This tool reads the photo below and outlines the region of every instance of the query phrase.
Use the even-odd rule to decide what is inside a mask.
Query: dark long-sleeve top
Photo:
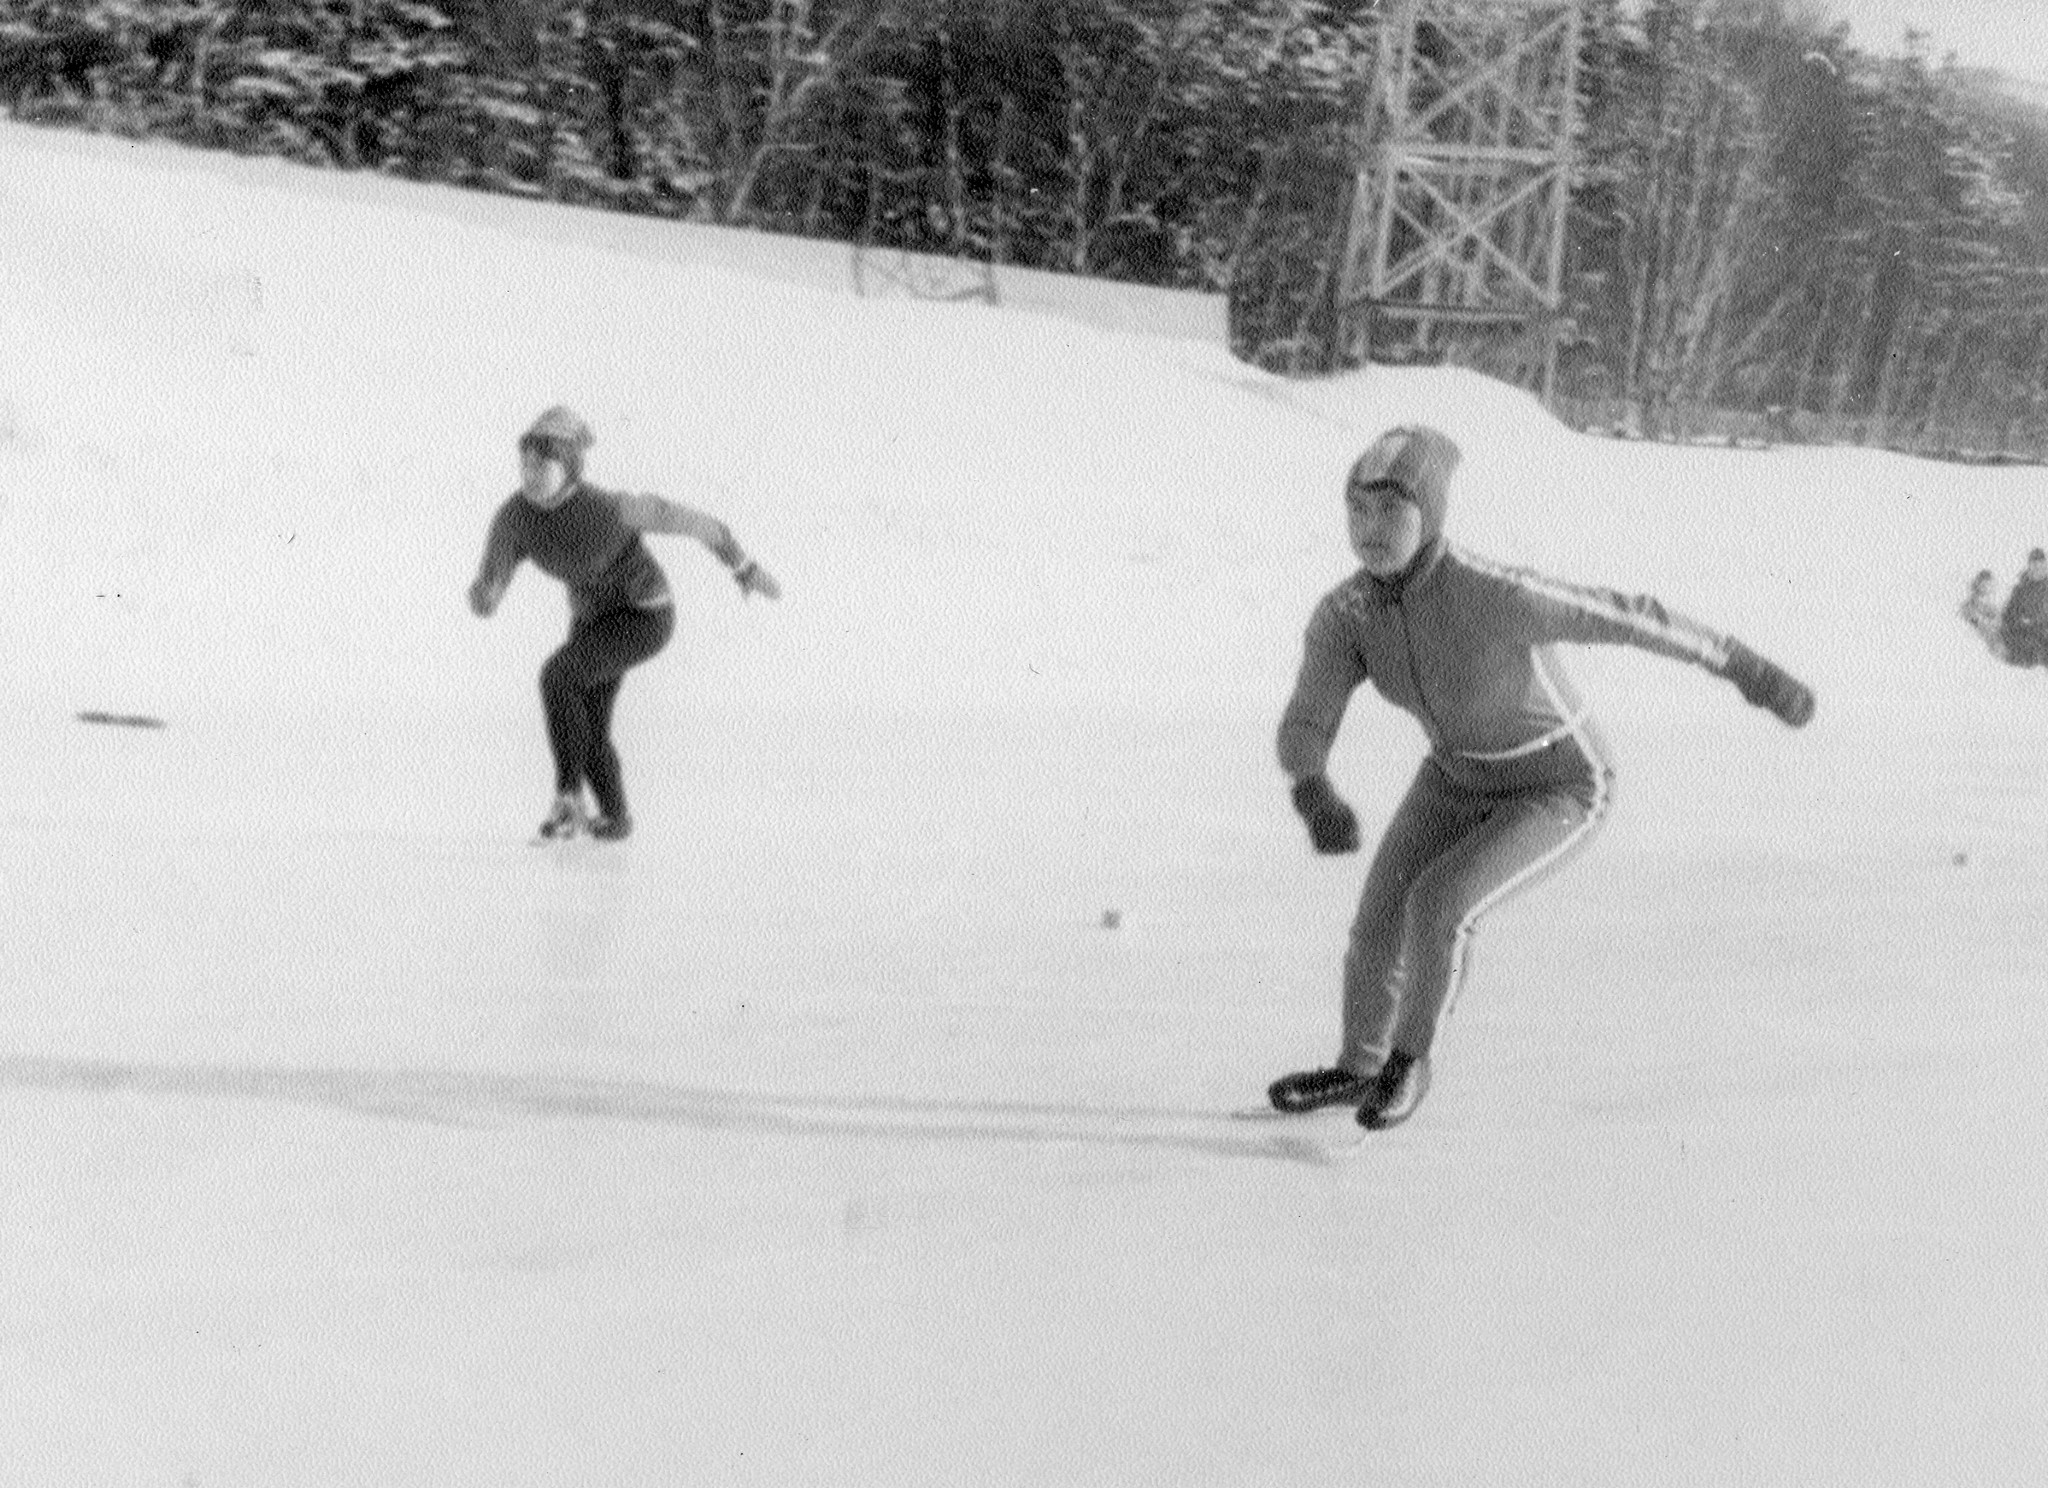
[[[1350,696],[1364,682],[1421,722],[1435,756],[1460,776],[1504,779],[1520,773],[1514,762],[1530,760],[1567,737],[1583,737],[1588,711],[1552,652],[1557,643],[1626,644],[1722,673],[1728,657],[1728,639],[1644,596],[1568,583],[1522,568],[1501,565],[1436,540],[1404,578],[1389,582],[1362,570],[1324,596],[1308,623],[1299,675],[1278,731],[1281,768],[1295,778],[1322,773]]]
[[[674,602],[667,578],[643,539],[643,533],[674,533],[695,537],[730,567],[737,567],[744,555],[724,522],[661,496],[620,493],[580,483],[570,497],[554,509],[542,509],[516,492],[501,505],[491,523],[471,600],[484,614],[494,609],[521,562],[528,560],[567,586],[572,614],[579,619],[623,608],[662,608]]]

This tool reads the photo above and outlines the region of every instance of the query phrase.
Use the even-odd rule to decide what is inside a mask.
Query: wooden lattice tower
[[[1555,369],[1566,227],[1577,121],[1583,0],[1391,0],[1383,27],[1339,296],[1339,335],[1346,361],[1459,361],[1480,365],[1548,394]]]

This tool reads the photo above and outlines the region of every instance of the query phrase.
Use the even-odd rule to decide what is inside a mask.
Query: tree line
[[[15,117],[641,213],[1230,294],[1239,352],[1299,341],[1344,239],[1383,16],[1368,0],[0,0],[0,101]],[[2048,110],[1988,77],[1944,65],[1911,35],[1890,52],[1867,51],[1794,0],[1587,0],[1560,390],[1640,410],[1701,405],[1866,421],[1880,431],[1972,422],[2048,435]]]

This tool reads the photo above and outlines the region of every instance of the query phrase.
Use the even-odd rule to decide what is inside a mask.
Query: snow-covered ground
[[[874,302],[761,275],[621,250],[597,218],[540,207],[466,215],[454,195],[4,127],[0,127],[0,1485],[1627,1485],[2034,1484],[2048,1468],[2048,1074],[2048,676],[1995,666],[1954,615],[1970,575],[2048,541],[2048,478],[1845,451],[1681,452],[1580,439],[1516,393],[1452,372],[1282,385],[1209,348],[977,307]],[[1620,808],[1591,852],[1489,921],[1421,1115],[1336,1166],[1300,1160],[1227,1112],[1334,1048],[1337,959],[1363,865],[1310,855],[1270,751],[1312,602],[1348,569],[1338,486],[1366,436],[1420,415],[1469,445],[1453,534],[1479,550],[1654,594],[1778,658],[1819,688],[1818,719],[1793,733],[1705,674],[1632,652],[1573,655],[1625,768]],[[558,400],[595,422],[592,477],[709,507],[785,582],[781,605],[745,604],[701,549],[660,549],[683,599],[679,641],[628,683],[618,726],[641,831],[620,849],[528,849],[550,786],[533,676],[564,624],[560,590],[528,569],[488,625],[462,599],[524,422]],[[1333,768],[1370,822],[1407,782],[1422,748],[1415,726],[1362,695]],[[159,716],[155,731],[85,725],[86,709]]]

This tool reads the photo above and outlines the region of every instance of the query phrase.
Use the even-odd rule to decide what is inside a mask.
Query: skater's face
[[[1420,508],[1400,487],[1384,481],[1366,483],[1353,481],[1347,489],[1346,498],[1350,543],[1366,571],[1381,577],[1399,574],[1412,562],[1423,543],[1423,516]]]
[[[561,461],[529,446],[520,450],[521,476],[520,492],[527,501],[537,507],[550,510],[561,505],[569,496],[571,488],[567,468]]]

